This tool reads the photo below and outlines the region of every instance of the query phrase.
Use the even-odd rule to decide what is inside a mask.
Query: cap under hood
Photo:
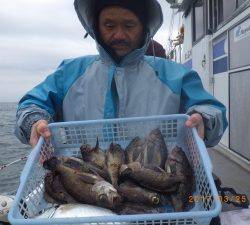
[[[98,4],[98,0],[75,0],[74,3],[75,9],[79,18],[80,21],[85,29],[90,35],[91,37],[95,39],[94,29],[93,26],[95,19],[95,13],[96,7]],[[149,37],[153,37],[158,30],[162,24],[163,20],[163,17],[161,7],[157,0],[133,0],[136,1],[141,1],[142,3],[142,7],[145,7],[145,9],[148,12],[144,14],[149,16],[147,20],[148,22],[146,25],[149,31]],[[117,3],[119,3],[119,0],[117,0]]]

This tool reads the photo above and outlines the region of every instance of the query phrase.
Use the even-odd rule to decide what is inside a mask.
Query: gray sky
[[[73,0],[0,0],[0,93],[0,102],[5,101],[18,101],[26,92],[46,78],[46,76],[53,72],[63,59],[68,58],[72,58],[84,55],[93,54],[97,54],[94,40],[91,38],[83,39],[85,32],[76,15],[73,5]],[[164,24],[155,36],[155,40],[159,41],[165,48],[167,44],[169,23],[171,12],[168,3],[164,0],[159,0],[164,13]]]

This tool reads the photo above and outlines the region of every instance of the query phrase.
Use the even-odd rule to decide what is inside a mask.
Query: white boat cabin
[[[250,154],[249,148],[250,144],[250,0],[167,0],[170,4],[172,8],[182,14],[182,27],[177,38],[172,46],[172,50],[169,54],[169,57],[197,71],[201,77],[204,87],[227,107],[227,114],[229,125],[221,141],[220,145],[224,147],[225,151],[228,152],[249,166]]]

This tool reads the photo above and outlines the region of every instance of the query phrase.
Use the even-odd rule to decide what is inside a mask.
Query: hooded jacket
[[[225,106],[204,90],[200,77],[196,72],[174,62],[165,59],[154,57],[144,55],[147,49],[150,40],[161,26],[163,18],[161,8],[159,4],[156,0],[144,0],[145,4],[149,10],[147,14],[148,16],[147,33],[145,33],[145,41],[143,47],[135,50],[124,57],[118,65],[98,41],[93,28],[95,0],[75,0],[74,4],[79,19],[86,31],[95,39],[99,55],[93,56],[86,56],[73,59],[64,60],[53,74],[50,75],[40,84],[27,93],[20,101],[18,106],[15,132],[17,137],[24,143],[28,143],[32,124],[40,119],[44,119],[49,122],[64,121],[73,121],[118,118],[173,114],[184,113],[190,114],[197,112],[202,115],[205,126],[205,144],[210,147],[216,145],[222,136],[227,126],[226,113]],[[114,93],[113,85],[115,81],[116,90]]]

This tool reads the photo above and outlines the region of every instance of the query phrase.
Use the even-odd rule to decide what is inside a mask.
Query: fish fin
[[[86,144],[83,144],[80,148],[81,153],[84,154],[90,152],[91,152],[92,149],[90,145]]]
[[[94,169],[90,168],[89,169],[91,172],[92,173],[97,176],[99,176],[99,175]]]
[[[91,184],[95,184],[99,177],[98,176],[85,173],[79,173],[77,174],[79,179],[85,183]]]
[[[165,174],[165,170],[160,167],[157,166],[156,168],[155,166],[155,170],[160,172],[164,172]]]
[[[99,150],[99,142],[98,135],[96,139],[96,144],[94,150],[94,151],[98,152]]]
[[[122,151],[123,153],[123,150],[121,146],[122,145],[120,145],[116,143],[113,143],[113,141],[110,145],[110,150],[113,152],[121,152]]]
[[[143,166],[144,162],[142,153],[141,153],[137,156],[136,160],[135,158],[134,161],[132,161],[133,162],[136,161],[134,162],[140,162]]]
[[[153,171],[162,173],[166,173],[166,171],[160,167],[151,165],[145,165],[144,168],[153,170]]]
[[[115,149],[115,148],[113,141],[110,145],[110,146],[107,151],[107,154],[109,152],[114,153]]]

